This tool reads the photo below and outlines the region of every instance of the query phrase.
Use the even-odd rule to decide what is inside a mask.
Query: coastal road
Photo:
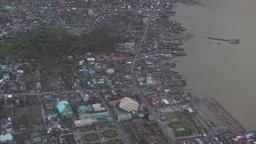
[[[135,72],[135,65],[137,60],[139,59],[140,55],[140,51],[148,33],[150,23],[151,19],[151,15],[148,16],[148,21],[146,22],[144,32],[137,48],[135,52],[135,55],[132,64],[131,68],[131,72],[133,80],[133,84],[135,89],[135,92],[139,94],[138,98],[140,99],[147,108],[149,112],[153,117],[156,120],[157,124],[165,138],[167,139],[169,144],[175,144],[176,142],[174,135],[174,134],[170,128],[168,128],[168,126],[164,122],[160,120],[159,116],[156,112],[155,110],[149,103],[143,95],[144,94],[143,90],[140,89],[137,80]]]

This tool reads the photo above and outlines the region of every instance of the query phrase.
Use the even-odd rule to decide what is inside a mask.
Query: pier
[[[218,101],[213,98],[212,98],[208,100],[208,103],[219,112],[232,127],[235,128],[236,131],[242,133],[246,132],[246,131],[242,125],[229,113],[228,113]]]
[[[207,39],[212,40],[222,41],[227,42],[230,44],[231,44],[235,45],[240,44],[240,40],[238,39],[227,39],[219,38],[211,37],[207,37]]]

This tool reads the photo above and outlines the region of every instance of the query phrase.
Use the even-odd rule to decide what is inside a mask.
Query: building
[[[69,103],[66,101],[62,101],[58,102],[56,107],[58,110],[59,114],[63,117],[72,117],[73,116],[73,112],[71,107]]]
[[[165,98],[162,96],[152,96],[148,97],[149,102],[153,105],[155,105],[161,102],[163,102],[161,101]]]
[[[97,103],[95,104],[83,106],[79,106],[77,110],[78,112],[79,117],[81,120],[86,119],[92,119],[96,120],[108,117],[109,114],[105,107],[100,104],[101,103]]]
[[[83,105],[84,106],[79,106],[77,110],[79,115],[80,114],[81,114],[89,112],[93,112],[93,107],[90,105],[85,106]]]
[[[92,9],[88,9],[87,12],[88,15],[90,15],[94,14],[94,10]]]
[[[12,134],[8,133],[4,133],[6,134],[1,134],[0,137],[0,143],[2,144],[9,143],[13,141],[13,137]]]
[[[123,97],[125,98],[121,99],[119,106],[120,108],[127,112],[136,112],[137,111],[139,107],[139,103],[136,101],[128,97]]]
[[[97,120],[95,119],[87,118],[89,119],[75,120],[74,123],[76,127],[80,127],[89,125],[93,125],[92,124],[97,122]]]
[[[117,111],[117,120],[120,122],[128,121],[132,119],[132,115],[129,113],[125,112]]]
[[[84,113],[79,115],[79,118],[82,119],[100,119],[107,118],[109,113],[107,112],[109,111],[94,112],[96,111],[89,113]]]
[[[186,113],[191,114],[195,113],[195,110],[192,106],[188,105],[184,105],[183,108]]]
[[[106,73],[110,75],[114,74],[114,72],[115,72],[113,68],[110,68],[106,70]]]
[[[137,79],[140,86],[143,86],[145,81],[145,78],[143,77],[138,77]]]
[[[151,75],[152,74],[147,74],[146,81],[147,85],[156,85],[157,81],[157,78],[156,77]]]
[[[105,111],[107,109],[99,103],[95,103],[97,104],[92,104],[93,110],[96,111]]]

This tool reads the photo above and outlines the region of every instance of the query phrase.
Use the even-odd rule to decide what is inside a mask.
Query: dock
[[[218,101],[213,98],[212,98],[208,100],[208,103],[220,113],[225,119],[237,132],[242,133],[246,132],[245,128],[228,112],[224,109],[224,108]]]
[[[231,44],[235,45],[240,44],[240,40],[238,39],[227,39],[219,38],[211,37],[207,37],[207,39],[212,40],[222,41],[227,42],[230,44]]]

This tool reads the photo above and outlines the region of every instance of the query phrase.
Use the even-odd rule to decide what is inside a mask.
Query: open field
[[[98,133],[87,133],[89,134],[85,134],[84,137],[85,141],[89,142],[98,141],[99,139],[98,135],[96,134]]]
[[[83,135],[81,135],[86,142],[90,144],[96,144],[101,143],[103,142],[109,144],[107,143],[114,144],[122,144],[122,141],[119,136],[116,130],[110,127],[101,127],[100,129],[96,130],[85,131],[84,133],[80,133]]]
[[[39,122],[40,122],[41,118],[41,106],[39,105],[31,105],[29,106],[19,107],[15,109],[15,115],[13,119],[14,125],[16,126],[21,124],[26,125],[31,124],[35,124]]]
[[[189,136],[193,134],[197,134],[199,130],[199,128],[195,122],[192,118],[192,117],[189,116],[184,113],[180,112],[176,112],[174,118],[170,119],[170,121],[168,125],[168,126],[174,130],[175,134],[176,137]]]

